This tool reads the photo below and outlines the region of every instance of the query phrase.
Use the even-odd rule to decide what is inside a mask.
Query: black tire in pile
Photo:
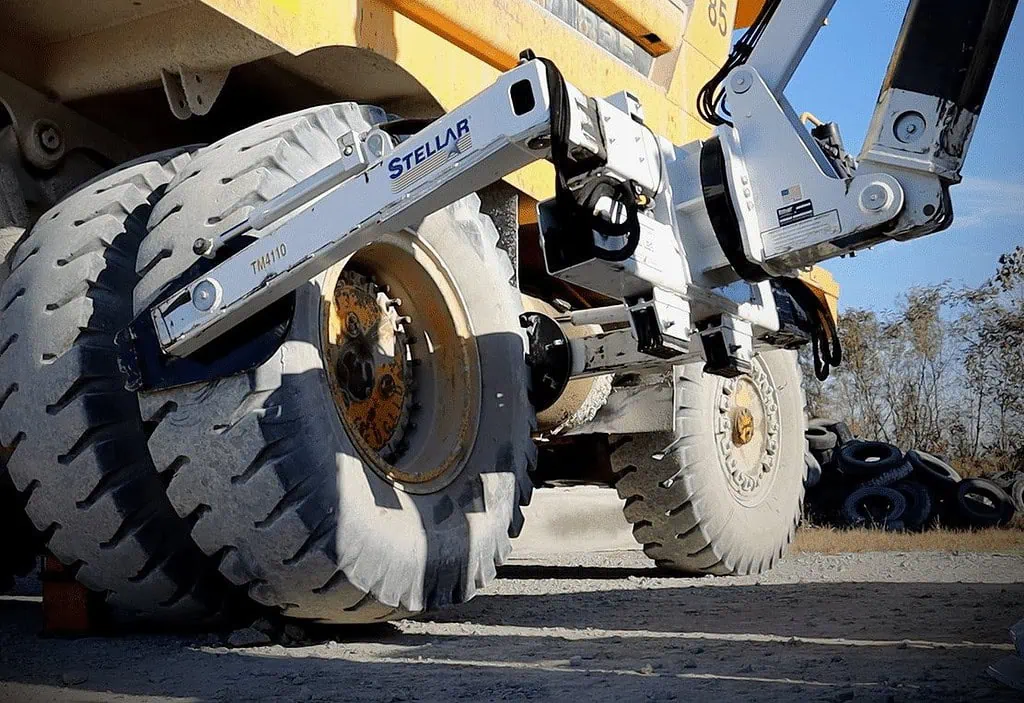
[[[842,514],[847,524],[852,527],[868,526],[893,531],[901,531],[905,527],[902,518],[907,508],[907,498],[897,489],[884,486],[860,486],[852,491],[844,500]]]
[[[1012,497],[995,483],[989,480],[980,478],[963,479],[958,485],[956,496],[956,509],[963,523],[976,527],[992,527],[1004,525],[1010,521],[1015,511]]]
[[[624,515],[633,525],[633,536],[658,565],[677,572],[722,575],[759,573],[772,567],[785,551],[801,518],[805,471],[804,405],[795,353],[774,350],[756,356],[752,375],[729,380],[704,374],[701,363],[675,368],[675,432],[639,434],[617,438],[611,458],[619,496],[625,500]],[[754,412],[764,414],[765,444],[756,439],[738,446],[731,436],[740,396],[752,394],[758,398]],[[651,456],[665,454],[659,461]]]
[[[141,396],[144,415],[153,423],[151,454],[168,481],[168,495],[179,513],[193,523],[193,540],[218,561],[222,573],[262,604],[279,607],[289,616],[336,623],[356,623],[393,618],[466,600],[493,578],[523,520],[520,505],[528,500],[531,488],[527,472],[535,451],[530,436],[533,412],[526,397],[527,380],[519,316],[523,309],[519,293],[510,283],[511,261],[497,246],[497,231],[474,195],[427,217],[415,231],[386,235],[372,246],[417,247],[425,257],[436,255],[461,295],[478,355],[481,384],[479,420],[464,443],[466,458],[448,484],[406,488],[384,478],[347,432],[329,382],[335,367],[326,363],[323,349],[325,296],[339,278],[342,263],[300,287],[295,294],[295,316],[285,341],[261,367],[236,377]],[[191,246],[197,236],[215,236],[243,219],[252,208],[341,157],[338,139],[353,130],[363,131],[386,117],[381,111],[348,103],[309,109],[249,128],[202,151],[172,184],[150,219],[150,233],[136,262],[143,277],[136,291],[136,311],[151,303],[155,292],[196,261]],[[421,428],[409,427],[413,443],[424,442]]]
[[[906,453],[906,458],[913,468],[916,478],[944,496],[955,492],[961,479],[957,471],[945,461],[940,458],[926,452],[918,450],[912,450]]]
[[[881,485],[885,485],[885,481],[894,482],[906,477],[913,470],[905,467],[907,460],[900,449],[888,443],[872,441],[855,441],[843,445],[839,450],[837,460],[839,471],[850,479],[861,482],[882,479]]]
[[[123,390],[112,337],[132,319],[131,292],[137,280],[134,264],[150,210],[171,178],[191,157],[180,149],[141,159],[88,183],[44,215],[17,248],[0,296],[0,440],[11,452],[8,467],[13,483],[26,500],[25,511],[45,538],[48,549],[72,569],[81,583],[105,594],[105,602],[119,610],[165,619],[201,617],[218,608],[223,593],[219,577],[188,537],[188,526],[172,509],[146,449],[147,427],[142,421],[135,395]]]
[[[930,491],[925,485],[913,480],[903,480],[894,484],[892,488],[900,492],[906,500],[907,505],[901,517],[904,527],[908,530],[918,530],[924,528],[932,514],[933,508],[933,501]]]

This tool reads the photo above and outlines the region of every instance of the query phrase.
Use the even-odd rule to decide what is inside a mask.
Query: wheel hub
[[[749,409],[745,407],[740,407],[733,413],[734,417],[733,422],[734,426],[733,435],[733,441],[736,446],[742,446],[748,444],[753,438],[755,429],[753,415]]]
[[[364,465],[396,488],[408,493],[426,494],[441,490],[459,476],[472,453],[483,399],[477,341],[453,277],[432,248],[409,232],[385,234],[353,255],[344,265],[330,269],[324,279],[321,336],[327,381],[344,431]]]
[[[352,271],[346,270],[341,273],[335,291],[330,314],[335,318],[331,328],[338,331],[327,345],[329,369],[333,376],[334,394],[345,424],[363,440],[367,446],[389,461],[395,460],[404,448],[403,439],[408,426],[412,402],[411,361],[407,330],[409,319],[399,316],[397,309],[402,301],[390,297],[370,279]]]
[[[767,494],[777,469],[780,425],[780,414],[778,392],[768,374],[760,363],[755,362],[750,373],[734,379],[723,380],[720,386],[716,435],[721,465],[726,475],[730,490],[741,503],[755,505],[762,501]]]

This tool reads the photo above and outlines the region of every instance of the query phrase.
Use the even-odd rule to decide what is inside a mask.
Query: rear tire
[[[393,618],[468,600],[494,576],[523,520],[520,507],[531,494],[527,470],[534,456],[523,341],[518,318],[522,310],[519,292],[510,284],[512,262],[497,246],[497,231],[473,195],[426,218],[416,231],[384,236],[354,256],[350,264],[375,247],[392,247],[397,262],[404,247],[436,258],[460,296],[469,323],[467,341],[452,344],[476,348],[480,378],[478,422],[460,439],[465,452],[460,471],[426,483],[402,485],[384,476],[343,424],[335,383],[336,366],[325,361],[325,295],[335,290],[344,261],[296,290],[294,319],[284,342],[262,366],[246,374],[142,396],[143,413],[155,427],[149,446],[159,469],[169,478],[168,494],[178,513],[194,524],[193,538],[203,551],[217,558],[222,573],[260,603],[282,609],[288,616],[335,623],[359,623]],[[338,138],[353,130],[364,131],[385,115],[372,109],[341,104],[310,109],[244,130],[199,153],[152,214],[150,235],[137,263],[146,273],[136,291],[137,312],[153,299],[153,293],[196,260],[190,245],[199,233],[212,237],[241,220],[255,206],[339,158]],[[409,424],[413,446],[428,446],[433,439]],[[459,416],[459,408],[438,409],[424,400],[425,414]]]
[[[645,553],[661,567],[683,573],[734,575],[764,572],[783,556],[801,518],[805,472],[804,405],[796,356],[792,352],[772,351],[755,357],[753,375],[730,380],[704,374],[700,363],[675,368],[676,431],[633,435],[611,453],[618,494],[626,501],[624,513]],[[763,409],[763,438],[737,446],[732,434],[733,399],[752,392]],[[661,462],[651,456],[672,448]],[[749,479],[758,483],[751,489]]]
[[[173,512],[146,449],[146,432],[134,394],[124,391],[112,337],[132,320],[131,293],[136,281],[134,260],[151,208],[173,176],[191,157],[177,149],[140,160],[87,184],[43,216],[17,249],[11,262],[11,273],[0,291],[0,441],[10,449],[9,472],[33,523],[44,534],[48,548],[87,587],[104,593],[106,603],[120,610],[174,620],[204,616],[218,608],[223,594],[219,577],[188,537],[188,526]]]

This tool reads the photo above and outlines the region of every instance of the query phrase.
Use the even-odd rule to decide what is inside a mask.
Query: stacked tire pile
[[[935,526],[966,528],[998,527],[1008,524],[1018,511],[1024,514],[1024,472],[1008,471],[986,478],[964,478],[942,458],[919,450],[903,451],[892,444],[856,439],[844,422],[826,419],[812,419],[805,433],[808,447],[805,459],[807,467],[807,519],[814,524],[848,527],[870,527],[893,531],[916,531]]]

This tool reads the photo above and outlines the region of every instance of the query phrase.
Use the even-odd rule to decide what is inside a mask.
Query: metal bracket
[[[638,351],[637,341],[630,329],[622,329],[569,340],[572,362],[571,377],[576,378],[587,377],[612,373],[637,372],[668,369],[675,365],[690,363],[702,359],[699,347],[669,358],[657,357]]]
[[[185,120],[194,115],[200,116],[208,114],[223,88],[229,75],[230,69],[222,71],[199,71],[180,66],[174,72],[161,68],[161,81],[172,113],[180,120]]]
[[[749,374],[752,368],[753,348],[753,338],[752,327],[749,322],[729,315],[721,315],[700,325],[700,337],[703,345],[706,362],[704,372],[726,378],[734,378],[743,374]]]
[[[874,236],[877,228],[894,219],[904,207],[905,195],[899,181],[888,173],[859,171],[852,179],[841,179],[823,170],[819,158],[830,172],[832,167],[784,98],[774,95],[757,71],[745,65],[732,72],[727,85],[727,98],[735,120],[735,129],[719,131],[728,180],[736,197],[735,210],[743,247],[743,257],[775,276],[843,253]]]
[[[0,101],[10,114],[22,154],[35,167],[46,170],[54,169],[70,151],[85,148],[98,153],[112,164],[130,160],[138,154],[136,149],[116,135],[82,117],[63,105],[50,99],[6,74],[0,72]]]

